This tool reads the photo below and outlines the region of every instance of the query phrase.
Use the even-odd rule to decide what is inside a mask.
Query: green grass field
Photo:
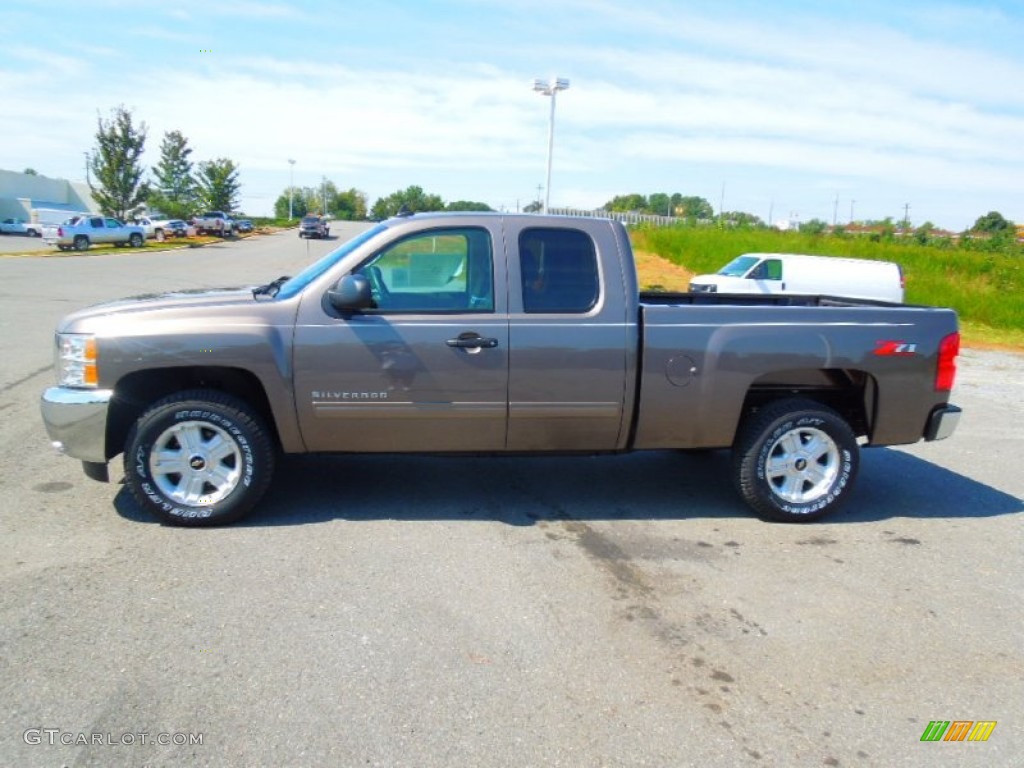
[[[959,313],[966,339],[980,343],[1024,348],[1024,253],[986,252],[884,240],[877,242],[857,237],[815,236],[794,232],[749,229],[731,230],[712,227],[680,227],[636,230],[631,235],[635,247],[655,253],[696,274],[715,272],[737,255],[748,252],[802,253],[886,260],[901,263],[906,279],[906,303],[951,307]]]

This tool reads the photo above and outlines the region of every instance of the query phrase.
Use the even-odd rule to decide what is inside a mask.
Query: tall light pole
[[[294,181],[294,166],[296,161],[292,158],[287,161],[290,165],[290,175],[289,198],[289,222],[293,217],[293,203]]]
[[[547,167],[547,182],[545,190],[544,213],[548,213],[550,198],[553,146],[555,111],[557,91],[569,89],[570,84],[569,80],[564,78],[554,78],[550,81],[536,78],[533,83],[533,90],[551,98],[550,111],[548,144]]]

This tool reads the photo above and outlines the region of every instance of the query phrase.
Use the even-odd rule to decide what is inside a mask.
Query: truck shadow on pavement
[[[727,450],[692,453],[665,451],[612,456],[578,457],[446,457],[366,455],[282,457],[270,490],[254,511],[235,525],[244,526],[298,525],[336,520],[494,520],[517,526],[531,525],[538,521],[577,520],[724,518],[753,516],[731,485],[731,456]],[[898,518],[980,518],[1024,512],[1022,499],[898,450],[879,448],[864,451],[857,486],[844,508],[824,519],[827,523],[859,523]],[[114,504],[122,517],[141,522],[152,522],[123,487]]]

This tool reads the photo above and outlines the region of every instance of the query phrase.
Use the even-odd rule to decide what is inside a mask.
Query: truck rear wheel
[[[129,243],[131,247],[139,248],[143,243],[143,236],[137,233],[130,234]]]
[[[156,403],[138,419],[127,438],[124,455],[125,480],[137,502],[166,524],[186,526],[209,526],[230,523],[245,515],[261,498],[270,482],[274,464],[274,453],[268,431],[261,419],[240,400],[214,390],[193,390],[175,394]]]
[[[817,519],[838,508],[852,491],[859,464],[859,449],[855,436],[847,423],[834,411],[812,400],[796,398],[774,402],[759,410],[742,425],[733,450],[734,482],[741,496],[764,519],[782,522],[803,522]]]
[[[83,235],[78,235],[73,238],[73,246],[75,250],[82,251],[89,249],[89,238]]]

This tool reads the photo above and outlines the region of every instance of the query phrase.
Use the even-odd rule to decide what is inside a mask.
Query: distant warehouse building
[[[4,170],[0,170],[0,219],[15,218],[40,225],[60,222],[76,213],[98,213],[99,209],[90,192],[88,184],[43,176]]]

